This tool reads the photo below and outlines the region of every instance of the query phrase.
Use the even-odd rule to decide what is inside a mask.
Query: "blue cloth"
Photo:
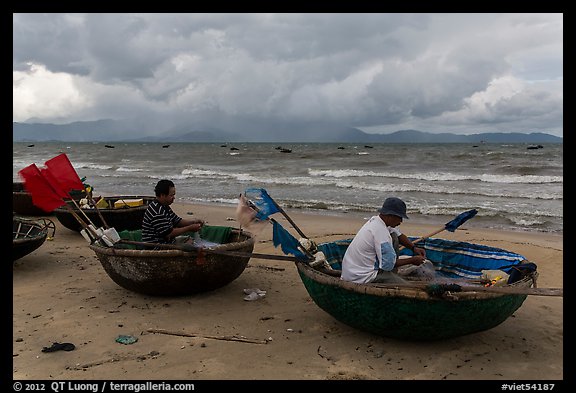
[[[271,215],[281,211],[272,198],[269,195],[265,189],[259,188],[247,188],[245,191],[246,198],[250,200],[257,207],[258,211],[255,218],[259,220],[265,220]]]
[[[286,254],[291,254],[300,259],[308,259],[307,256],[298,249],[299,243],[297,239],[295,238],[285,229],[277,222],[273,220],[273,243],[275,247],[281,246],[282,251]]]
[[[434,239],[430,238],[418,244],[419,247],[423,247],[426,251],[426,255],[429,260],[433,262],[438,272],[447,277],[460,278],[479,278],[482,274],[482,270],[502,270],[509,274],[511,273],[514,267],[526,261],[525,257],[516,253],[493,247],[477,244],[440,239]],[[405,248],[400,254],[406,253]],[[412,241],[417,238],[409,237]]]
[[[445,229],[451,232],[453,232],[461,225],[466,221],[472,218],[477,214],[477,210],[473,209],[462,213],[445,225]]]
[[[336,242],[323,243],[318,245],[318,250],[323,252],[325,256],[327,261],[333,269],[340,270],[342,269],[341,263],[347,249],[352,240],[353,239],[343,239],[345,240],[334,241]]]
[[[459,278],[479,278],[482,274],[482,270],[502,270],[511,275],[515,273],[515,267],[526,266],[526,258],[519,254],[498,248],[477,244],[432,238],[428,238],[416,245],[425,249],[427,257],[435,266],[437,272],[444,277]],[[319,244],[318,249],[324,253],[329,264],[335,269],[341,269],[341,262],[346,250],[352,239],[346,239],[333,242]],[[407,249],[400,250],[400,255],[412,255],[411,251]],[[409,237],[413,242],[417,237]],[[536,266],[531,266],[535,270]]]

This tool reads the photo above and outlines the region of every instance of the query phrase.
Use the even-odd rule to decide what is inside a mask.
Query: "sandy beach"
[[[490,330],[444,341],[412,342],[381,337],[360,331],[339,322],[314,304],[306,291],[292,262],[252,258],[244,272],[232,283],[215,291],[185,297],[152,297],[128,291],[111,280],[82,236],[62,226],[53,215],[57,228],[55,236],[37,250],[13,264],[13,380],[431,380],[551,381],[564,379],[563,336],[563,297],[528,296],[521,308],[502,324]],[[563,236],[539,233],[497,231],[469,228],[465,224],[454,233],[442,232],[436,237],[480,243],[520,253],[539,266],[538,288],[563,288]],[[365,221],[362,216],[331,216],[288,211],[289,215],[307,235],[317,243],[352,237]],[[176,204],[173,208],[180,216],[205,219],[211,225],[237,226],[234,207]],[[272,228],[269,224],[258,234],[254,252],[283,255],[272,243]],[[439,227],[405,220],[400,228],[408,235],[422,236]],[[258,288],[266,291],[266,296],[256,301],[245,301],[244,288]],[[53,342],[73,342],[75,350],[43,353]],[[138,338],[137,342],[127,345],[116,342],[118,335],[130,335]],[[189,334],[195,337],[150,333],[149,328]],[[242,342],[223,339],[232,336],[244,336],[252,342]],[[281,216],[276,219],[288,230],[291,225]]]

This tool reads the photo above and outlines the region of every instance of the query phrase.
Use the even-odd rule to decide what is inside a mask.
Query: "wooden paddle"
[[[256,253],[250,253],[238,251],[220,250],[198,247],[192,244],[187,243],[181,244],[167,244],[144,242],[121,239],[120,241],[116,243],[133,245],[151,248],[157,248],[173,250],[178,250],[186,252],[194,253],[215,254],[231,256],[246,257],[260,259],[265,259],[289,261],[295,262],[299,260],[296,257],[279,255]]]
[[[452,220],[450,222],[446,223],[444,227],[434,231],[427,235],[421,237],[411,242],[415,244],[419,242],[435,235],[445,230],[453,232],[460,226],[465,222],[473,217],[478,213],[476,209],[471,210],[467,211],[460,214]],[[404,249],[403,245],[400,249]]]
[[[261,190],[266,196],[274,205],[278,211],[283,215],[300,235],[304,238],[309,239],[300,229],[288,215],[264,189]],[[308,250],[301,245],[297,248],[306,255],[310,259],[314,260],[314,255]],[[258,213],[260,210],[256,204],[247,198],[247,205]],[[271,217],[265,217],[268,222],[279,224],[278,222]]]

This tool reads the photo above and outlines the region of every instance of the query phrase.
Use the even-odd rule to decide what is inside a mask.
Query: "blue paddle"
[[[412,242],[413,244],[421,241],[434,235],[446,230],[453,232],[466,221],[472,218],[479,212],[475,209],[471,209],[471,210],[464,212],[460,214],[452,220],[450,222],[446,223],[444,227],[435,231]]]

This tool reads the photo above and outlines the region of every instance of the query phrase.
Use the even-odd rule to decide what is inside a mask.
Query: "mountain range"
[[[143,130],[142,125],[135,125],[128,122],[113,120],[99,120],[64,124],[38,123],[25,123],[13,122],[13,142],[65,141],[70,142],[156,142],[160,143],[195,142],[211,142],[215,143],[232,142],[313,142],[336,143],[532,143],[563,143],[563,138],[541,132],[529,133],[482,133],[467,135],[448,133],[432,133],[415,130],[401,130],[387,134],[375,134],[367,133],[356,128],[314,124],[295,127],[277,127],[272,130],[238,133],[210,127],[195,128],[182,126],[165,130]]]

